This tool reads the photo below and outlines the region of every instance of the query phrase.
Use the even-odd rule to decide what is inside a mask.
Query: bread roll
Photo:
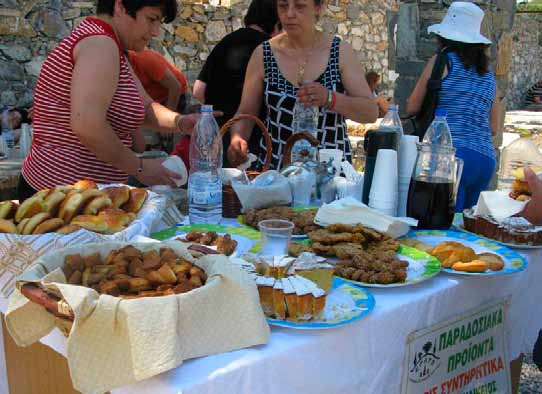
[[[108,227],[104,219],[104,218],[98,216],[92,215],[79,215],[72,220],[70,224],[79,226],[90,231],[101,233],[105,233],[108,231]]]
[[[83,210],[83,214],[90,215],[95,215],[99,213],[103,209],[112,207],[112,202],[110,198],[104,195],[102,195],[93,198],[86,206]]]
[[[60,227],[58,230],[54,231],[58,234],[62,234],[64,235],[72,233],[81,229],[81,226],[74,224],[70,224]]]
[[[35,215],[29,219],[29,220],[23,228],[21,234],[25,235],[29,235],[33,233],[33,232],[37,227],[40,224],[51,217],[52,216],[48,213],[46,212],[42,212]]]
[[[130,190],[129,195],[129,199],[122,207],[123,210],[127,212],[138,213],[141,209],[146,199],[148,193],[146,189],[140,188],[134,188]]]
[[[0,202],[0,219],[5,219],[9,218],[12,212],[14,204],[12,201],[2,201],[4,202]]]
[[[477,260],[472,260],[474,261],[466,262],[457,262],[453,264],[452,269],[457,271],[472,272],[478,273],[485,272],[489,269],[488,265],[485,261]]]
[[[22,233],[22,231],[27,222],[31,219],[27,218],[26,218],[21,221],[21,222],[17,224],[17,233]]]
[[[495,271],[499,271],[503,269],[504,267],[504,263],[503,259],[499,256],[495,254],[489,253],[482,253],[477,255],[476,259],[481,260],[487,263],[489,267],[490,270]]]
[[[33,197],[27,199],[22,203],[20,205],[16,212],[15,217],[15,222],[19,223],[22,219],[32,217],[37,214],[45,211],[45,205],[42,199]]]
[[[52,218],[44,221],[39,224],[35,229],[32,234],[36,235],[39,234],[43,234],[56,231],[57,230],[63,226],[64,224],[63,220],[58,218]]]
[[[106,224],[106,233],[109,234],[115,233],[121,231],[132,222],[135,218],[135,213],[127,213],[120,209],[113,208],[109,208],[101,211],[98,215]]]
[[[100,191],[96,189],[89,189],[79,193],[73,193],[65,198],[60,207],[58,217],[63,219],[65,223],[70,223],[74,217],[80,213],[88,201],[96,197],[102,195]]]
[[[43,189],[34,194],[32,197],[43,200],[44,199],[48,196],[51,191],[50,189]]]
[[[0,233],[12,233],[14,234],[18,233],[17,228],[13,222],[14,221],[4,219],[0,219]]]
[[[74,189],[73,186],[63,185],[59,185],[61,186],[57,186],[52,190],[56,192],[61,192],[65,194],[66,194],[70,191]]]
[[[82,191],[92,189],[98,189],[97,185],[94,181],[90,180],[81,180],[73,184],[73,188]]]
[[[45,209],[51,216],[56,216],[60,207],[66,196],[65,194],[59,191],[53,191],[44,199]]]
[[[123,205],[129,200],[130,196],[130,189],[126,186],[121,186],[119,187],[110,187],[103,190],[111,200],[114,208],[119,208]]]

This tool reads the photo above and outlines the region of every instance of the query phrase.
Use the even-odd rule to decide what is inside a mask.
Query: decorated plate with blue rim
[[[511,249],[496,242],[470,233],[447,230],[411,230],[406,237],[415,239],[423,243],[434,246],[443,242],[450,241],[454,241],[459,242],[468,247],[471,247],[477,254],[482,253],[491,253],[499,255],[504,260],[504,268],[499,271],[488,271],[479,273],[473,272],[457,271],[450,268],[441,268],[444,272],[456,275],[475,276],[486,276],[511,274],[523,271],[527,268],[527,260],[518,253]]]
[[[425,252],[406,245],[400,245],[397,254],[397,258],[408,262],[407,273],[407,277],[404,282],[400,282],[388,284],[382,284],[370,283],[341,278],[344,281],[359,285],[366,287],[381,288],[387,288],[402,287],[416,284],[432,278],[438,274],[441,270],[441,263],[434,257]],[[261,242],[256,242],[248,252],[257,253],[261,250]],[[338,258],[326,258],[330,264],[338,263]],[[304,240],[299,242],[309,245],[311,240]]]
[[[313,330],[328,329],[342,326],[353,322],[363,317],[371,312],[375,306],[375,300],[372,294],[367,290],[360,286],[350,283],[339,277],[334,277],[331,292],[327,295],[325,308],[321,315],[318,319],[304,322],[297,322],[267,318],[269,324],[274,326],[298,329]]]
[[[174,238],[182,238],[189,232],[193,230],[210,231],[214,231],[220,235],[230,234],[231,238],[238,242],[237,248],[232,255],[238,257],[242,256],[250,250],[256,242],[260,241],[260,235],[258,231],[246,226],[240,227],[207,224],[195,225],[184,225],[180,224],[165,230],[151,234],[150,237],[160,241],[168,240]]]
[[[317,210],[318,210],[319,206],[300,206],[296,207],[288,207],[295,211],[310,210],[310,209]],[[242,226],[247,228],[254,229],[248,225],[244,222],[244,215],[239,215],[237,219],[238,223]],[[301,240],[306,239],[309,237],[305,234],[292,234],[291,239],[297,240]]]

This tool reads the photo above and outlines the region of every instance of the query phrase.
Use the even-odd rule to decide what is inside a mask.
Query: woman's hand
[[[237,167],[239,165],[247,161],[247,156],[248,146],[247,141],[240,136],[236,134],[232,135],[230,145],[227,152],[228,161],[233,167]]]
[[[326,104],[328,96],[328,89],[319,83],[315,82],[304,83],[298,90],[297,95],[299,102],[306,106],[315,106],[322,107]]]
[[[136,175],[136,179],[142,183],[147,186],[158,185],[168,185],[172,187],[177,187],[173,179],[181,180],[182,178],[181,174],[173,172],[162,166],[162,162],[167,159],[161,158],[159,159],[145,159],[142,161],[143,165],[143,171]]]
[[[201,117],[201,114],[188,114],[186,115],[179,115],[177,122],[177,128],[179,132],[186,134],[192,134],[194,128],[198,122]],[[223,116],[223,112],[219,111],[213,111],[214,118]]]
[[[533,171],[529,168],[525,168],[525,179],[528,184],[530,189],[532,193],[531,200],[529,201],[520,215],[527,219],[530,222],[535,225],[542,225],[542,182]]]

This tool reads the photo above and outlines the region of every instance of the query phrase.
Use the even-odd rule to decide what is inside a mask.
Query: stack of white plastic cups
[[[398,180],[398,205],[397,216],[402,217],[406,216],[407,205],[409,188],[412,175],[417,157],[417,144],[419,141],[419,137],[410,135],[406,135],[402,137],[398,155],[399,159],[398,171],[399,175]]]
[[[397,212],[398,194],[398,168],[397,151],[389,149],[378,150],[369,198],[369,207],[389,216],[396,216]]]

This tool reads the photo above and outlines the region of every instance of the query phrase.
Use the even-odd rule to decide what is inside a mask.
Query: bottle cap
[[[447,115],[447,111],[445,109],[441,108],[437,108],[435,112],[435,117],[446,117]]]

